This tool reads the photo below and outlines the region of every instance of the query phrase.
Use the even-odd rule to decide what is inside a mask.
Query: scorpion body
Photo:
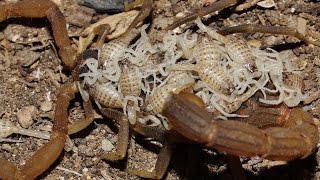
[[[121,73],[119,81],[119,85],[122,93],[124,97],[124,102],[125,100],[123,107],[124,111],[128,111],[128,117],[129,121],[131,124],[135,124],[137,118],[136,111],[139,110],[138,103],[138,99],[141,93],[142,85],[142,80],[141,76],[138,71],[137,67],[134,65],[129,61],[122,61],[121,64]]]
[[[236,38],[232,36],[223,36],[212,29],[211,29],[206,26],[201,22],[200,18],[198,18],[195,22],[200,29],[205,32],[211,37],[221,42],[225,45],[225,50],[232,60],[239,64],[251,72],[254,72],[256,68],[255,62],[255,58],[252,52],[244,41],[238,38]]]
[[[141,75],[139,75],[135,65],[128,61],[122,61],[121,64],[121,73],[119,81],[120,88],[123,95],[124,96],[140,96],[141,92],[142,83],[141,79]]]
[[[89,87],[88,90],[90,95],[98,102],[103,105],[107,107],[120,108],[124,107],[123,106],[123,98],[121,94],[117,91],[115,87],[114,87],[110,84],[95,83],[95,84]]]
[[[226,49],[227,54],[229,55],[231,59],[240,64],[245,68],[251,72],[257,71],[256,70],[255,57],[252,52],[247,45],[244,40],[231,36],[227,36],[224,41],[224,42]]]
[[[158,114],[162,111],[165,100],[172,92],[177,93],[178,93],[189,87],[193,85],[194,81],[188,74],[184,73],[180,73],[179,72],[180,76],[174,76],[167,81],[171,83],[169,83],[162,86],[158,87],[157,88],[151,96],[149,101],[148,102],[146,109],[147,112],[151,112],[154,114]],[[177,78],[177,77],[180,77],[179,82]]]
[[[198,37],[198,41],[196,46],[194,48],[194,52],[192,53],[196,54],[196,63],[199,64],[209,64],[222,61],[223,58],[222,53],[218,48],[216,43],[211,40],[209,36],[208,38],[207,35],[203,35]]]
[[[234,90],[235,88],[232,81],[231,82],[230,76],[225,73],[220,67],[220,66],[215,63],[211,63],[209,66],[206,64],[197,64],[196,67],[197,65],[196,71],[198,72],[199,76],[199,78],[203,81],[212,89],[217,92],[220,92],[226,95],[230,95]]]

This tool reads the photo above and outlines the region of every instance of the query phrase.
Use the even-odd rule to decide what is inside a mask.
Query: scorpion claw
[[[133,175],[138,175],[136,176],[152,179],[161,179],[164,175],[169,164],[173,151],[173,144],[172,144],[168,141],[166,141],[160,151],[157,159],[155,167],[151,172],[146,170],[130,169],[126,169],[126,172]]]
[[[25,0],[14,3],[5,5],[0,7],[1,11],[0,12],[0,21],[2,21],[14,17],[42,18],[47,17],[51,24],[54,38],[56,43],[59,48],[59,54],[61,57],[63,62],[68,68],[72,69],[75,64],[75,60],[76,52],[71,46],[71,42],[68,36],[68,33],[66,27],[66,21],[64,16],[55,3],[51,1],[35,0]]]
[[[118,140],[116,151],[117,152],[110,152],[101,154],[100,157],[101,159],[105,159],[111,161],[122,160],[126,155],[127,150],[128,146],[129,136],[129,124],[128,117],[126,116],[122,113],[116,110],[109,108],[102,108],[101,110],[102,114],[103,114],[108,117],[116,120],[119,125]]]

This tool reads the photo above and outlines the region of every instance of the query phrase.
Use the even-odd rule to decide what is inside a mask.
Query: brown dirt
[[[50,130],[52,123],[57,91],[61,85],[71,79],[70,73],[64,70],[59,74],[60,64],[54,49],[54,42],[50,32],[50,25],[46,20],[36,19],[22,19],[16,18],[0,23],[0,118],[9,120],[18,125],[17,112],[27,106],[35,106],[37,110],[33,113],[34,124],[28,129],[39,130]],[[38,179],[140,179],[124,172],[125,166],[151,170],[154,165],[160,146],[156,143],[150,143],[139,136],[135,136],[131,139],[127,158],[119,162],[99,161],[98,156],[102,151],[101,144],[102,140],[108,140],[115,146],[118,138],[111,121],[107,122],[103,120],[96,120],[96,122],[79,134],[71,136],[59,160],[43,175]],[[292,26],[300,17],[307,21],[307,36],[320,40],[320,22],[319,13],[320,5],[319,1],[303,0],[287,0],[285,1],[276,1],[276,7],[266,9],[261,7],[255,6],[246,10],[238,12],[229,9],[222,11],[220,15],[209,18],[210,26],[220,29],[221,27],[249,23],[261,23],[271,25]],[[207,179],[215,177],[222,179],[230,179],[231,175],[226,168],[226,157],[215,152],[206,150],[202,150],[198,147],[179,145],[176,149],[173,160],[171,162],[166,179]],[[301,62],[305,84],[306,93],[315,93],[319,91],[320,65],[320,47],[302,44],[292,44],[298,40],[289,36],[254,33],[242,35],[249,41],[254,39],[260,41],[263,47],[272,47],[279,51],[291,49]],[[254,158],[242,158],[243,166],[246,170],[247,176],[251,179],[270,179],[274,178],[291,179],[320,179],[319,165],[320,161],[318,149],[313,155],[303,160],[299,160],[280,166],[274,166],[272,162]],[[188,0],[183,1],[177,0],[155,0],[153,15],[154,23],[151,34],[173,22],[174,16],[178,13],[184,13],[191,12],[202,5],[204,1]],[[76,5],[74,0],[64,2],[61,6],[69,25],[69,34],[73,39],[77,39],[82,29],[89,24],[97,21],[107,15],[95,13],[92,9]],[[17,165],[21,165],[40,147],[48,141],[19,135],[10,135],[9,139],[22,139],[24,143],[0,143],[0,156],[13,162]],[[70,120],[82,117],[81,99],[79,95],[71,105],[70,112],[71,116]],[[307,107],[317,122],[320,117],[320,100],[318,95]],[[46,100],[48,96],[52,99],[54,107],[47,112],[41,111],[41,104]],[[82,176],[60,169],[65,168],[80,174]],[[40,71],[40,78],[35,78],[37,71]],[[23,65],[22,71],[17,70]],[[182,29],[188,28],[190,23]],[[1,5],[6,3],[0,0]]]

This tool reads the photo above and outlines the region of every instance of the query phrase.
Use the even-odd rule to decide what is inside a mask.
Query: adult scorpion
[[[129,77],[122,77],[116,72],[110,72],[113,68],[117,67],[119,63],[124,72],[134,74],[136,68],[131,66],[130,55],[124,57],[112,56],[108,62],[100,62],[97,52],[89,49],[79,54],[72,48],[67,32],[65,19],[57,5],[50,1],[36,0],[24,0],[16,3],[0,6],[0,22],[12,17],[46,18],[50,21],[54,38],[64,65],[73,72],[73,83],[65,84],[58,93],[52,130],[49,142],[40,148],[25,164],[18,168],[12,163],[5,159],[1,158],[0,179],[33,179],[44,173],[56,160],[62,152],[67,136],[83,129],[94,120],[93,109],[89,99],[95,100],[101,105],[100,112],[107,117],[115,119],[120,126],[118,143],[116,152],[102,154],[101,159],[118,160],[125,158],[128,146],[129,128],[147,137],[151,137],[164,143],[160,153],[154,170],[150,172],[133,169],[127,169],[128,173],[148,178],[161,179],[165,173],[172,154],[172,144],[176,142],[192,142],[202,144],[206,147],[220,152],[238,156],[259,156],[266,159],[287,161],[306,158],[315,151],[319,138],[318,129],[311,116],[305,111],[300,108],[289,108],[283,105],[274,109],[277,113],[271,114],[267,111],[271,108],[256,106],[240,111],[240,115],[249,115],[246,119],[223,121],[219,120],[206,110],[207,104],[200,98],[192,93],[194,81],[192,74],[169,66],[170,71],[160,82],[154,82],[154,87],[148,86],[142,94],[139,90],[131,92],[130,88],[136,88],[136,84],[120,85],[129,98],[122,97],[114,94],[115,82],[122,81],[127,82]],[[98,27],[93,33],[100,36],[96,48],[102,50],[107,46],[107,50],[126,48],[139,33],[138,25],[151,13],[153,1],[145,0],[142,5],[142,9],[123,35],[117,39],[103,45],[105,37],[108,32],[108,25],[102,32]],[[199,26],[205,33],[226,45],[233,40],[220,37],[224,35],[243,32],[259,32],[290,35],[298,38],[308,44],[320,45],[318,41],[311,40],[292,28],[280,27],[270,27],[258,25],[242,25],[218,31],[219,35]],[[208,14],[236,4],[238,0],[220,0],[206,7],[175,22],[167,27],[165,31],[172,30],[185,23]],[[68,126],[68,106],[80,90],[85,100],[84,107],[87,117]],[[245,91],[251,95],[243,99],[236,97],[230,101],[241,99],[239,106],[258,90],[260,85],[264,86],[268,81],[264,75],[258,74],[253,77],[254,83],[267,82],[258,84],[254,84],[257,89],[253,92]],[[140,99],[130,98],[142,95],[150,95],[146,106],[142,107],[140,113],[136,104]],[[267,117],[263,120],[271,126],[282,126],[262,129],[256,127],[261,116],[260,112]],[[256,67],[253,62],[240,62],[248,65],[241,66],[249,72],[255,72]],[[163,124],[165,128],[149,126],[144,122],[151,120],[156,125]],[[132,111],[122,112],[117,109],[123,109],[124,99],[128,102],[126,107]],[[97,77],[91,74],[96,70],[107,73]],[[160,117],[160,123],[153,119],[154,115]],[[151,50],[145,55],[151,59],[155,53],[150,55]],[[109,84],[97,84],[102,82],[108,79]],[[226,95],[230,95],[234,90],[233,86]],[[112,46],[113,42],[122,46]],[[223,56],[232,57],[228,54],[232,49]],[[143,120],[143,117],[150,117],[150,119]],[[109,96],[106,92],[110,92],[113,96]],[[176,61],[168,65],[175,65]],[[229,103],[227,97],[224,101]],[[175,59],[173,54],[170,59]],[[144,30],[140,30],[142,36]],[[169,51],[167,47],[163,51]],[[157,76],[153,76],[155,81]],[[175,79],[177,75],[180,79]],[[251,111],[254,107],[256,111]],[[134,112],[138,114],[128,114]],[[90,97],[86,96],[88,92]],[[142,120],[138,120],[140,116]]]

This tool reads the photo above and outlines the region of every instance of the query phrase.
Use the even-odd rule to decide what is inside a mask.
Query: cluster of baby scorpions
[[[172,143],[192,141],[223,153],[245,157],[259,156],[266,159],[288,161],[307,157],[316,149],[319,133],[311,115],[296,106],[304,99],[303,82],[300,75],[287,68],[277,52],[270,50],[260,50],[249,47],[245,42],[234,37],[225,35],[244,32],[259,32],[291,35],[309,44],[320,45],[319,41],[313,41],[291,28],[256,25],[244,25],[221,30],[217,32],[203,24],[200,18],[210,13],[215,12],[236,4],[238,0],[220,0],[171,24],[164,30],[162,42],[151,42],[146,31],[148,25],[139,26],[152,10],[153,0],[144,0],[140,12],[123,35],[106,43],[106,36],[109,32],[108,24],[97,28],[92,33],[99,36],[95,46],[78,54],[72,47],[67,32],[65,19],[57,5],[50,1],[36,0],[23,0],[15,3],[0,6],[0,22],[12,17],[47,18],[51,24],[54,38],[64,65],[72,71],[74,82],[64,85],[57,95],[54,122],[49,142],[39,149],[25,164],[18,168],[6,159],[0,158],[0,179],[33,179],[39,176],[53,164],[62,152],[67,136],[85,128],[94,120],[91,100],[95,101],[101,113],[109,118],[115,119],[119,126],[117,151],[101,154],[100,158],[114,161],[123,159],[126,155],[129,137],[129,129],[147,137],[153,138],[163,143],[153,172],[127,168],[128,173],[147,178],[159,179],[164,176],[173,151]],[[86,117],[68,126],[68,106],[79,91],[83,99]],[[254,95],[257,91],[261,91],[260,103],[279,106],[252,106],[233,114],[240,106]],[[194,19],[201,33],[186,32],[178,35],[172,31],[177,27]],[[267,127],[257,127],[263,115],[263,122],[269,122]],[[217,118],[246,117],[225,121]],[[268,98],[275,95],[277,100]],[[273,114],[269,113],[272,108]]]

